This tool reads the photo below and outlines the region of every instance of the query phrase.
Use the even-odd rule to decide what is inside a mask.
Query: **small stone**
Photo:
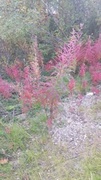
[[[25,120],[26,118],[26,114],[19,114],[21,115],[17,115],[17,118],[20,120]]]
[[[87,92],[86,97],[89,97],[94,95],[94,93],[92,92]]]

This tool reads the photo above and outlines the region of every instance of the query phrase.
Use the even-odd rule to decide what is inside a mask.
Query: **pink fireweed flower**
[[[11,96],[13,89],[12,85],[6,81],[1,78],[0,79],[0,93],[3,97],[8,98]]]
[[[84,77],[86,72],[86,67],[84,63],[83,63],[80,69],[79,74],[81,77]]]
[[[50,128],[52,127],[52,119],[50,117],[47,121],[47,127]]]
[[[92,73],[92,82],[95,84],[99,83],[100,81],[101,83],[101,73],[96,71]]]
[[[71,93],[72,93],[73,89],[74,91],[75,85],[75,80],[72,78],[69,82],[68,84],[68,88]]]
[[[94,87],[92,87],[92,92],[97,95],[101,92],[100,91],[98,88]]]
[[[5,67],[6,72],[9,76],[11,78],[19,82],[20,81],[22,77],[21,76],[21,70],[20,65],[16,64],[12,65],[8,67]]]

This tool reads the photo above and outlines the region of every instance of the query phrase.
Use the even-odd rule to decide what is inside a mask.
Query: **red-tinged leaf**
[[[71,79],[68,84],[68,88],[71,93],[74,89],[75,87],[75,80],[73,79]]]
[[[47,127],[50,128],[52,127],[52,119],[49,118],[47,121]]]
[[[81,67],[80,66],[80,70],[79,75],[82,77],[84,77],[86,72],[86,67],[84,63],[83,63]]]
[[[8,134],[12,133],[11,132],[11,128],[9,127],[5,127],[5,132]]]
[[[6,175],[2,173],[0,173],[0,177],[5,177]]]
[[[100,91],[98,88],[94,87],[92,87],[92,92],[97,95],[101,92]]]
[[[0,163],[1,165],[6,164],[8,163],[8,159],[6,158],[2,158],[4,159],[0,159]]]

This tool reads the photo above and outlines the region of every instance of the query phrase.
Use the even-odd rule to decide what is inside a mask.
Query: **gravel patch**
[[[63,146],[67,146],[68,152],[75,156],[75,155],[83,152],[87,150],[88,148],[90,151],[91,147],[96,147],[99,149],[101,149],[101,102],[101,95],[87,94],[81,99],[77,99],[79,98],[73,97],[69,98],[59,104],[59,112],[58,116],[55,121],[51,131],[52,140],[54,143],[55,144]]]

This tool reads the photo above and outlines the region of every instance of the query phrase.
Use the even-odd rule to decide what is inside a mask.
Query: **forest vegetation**
[[[101,0],[46,0],[0,0],[0,180],[73,180],[101,180],[101,130],[101,65]],[[79,128],[77,141],[73,140],[75,147],[72,155],[72,146],[68,147],[64,139],[58,143],[59,135],[55,144],[53,136],[60,130],[64,132],[64,127],[71,128],[71,122],[75,130],[75,123],[80,120],[80,127],[83,133],[83,126],[85,129],[85,121],[89,127],[85,135],[86,140],[83,151],[79,151],[79,148],[76,144],[81,136]],[[74,133],[74,140],[77,134],[72,129],[70,136]],[[64,119],[63,111],[67,107]],[[82,104],[86,102],[86,107]],[[72,119],[72,114],[76,120]],[[69,133],[69,128],[65,135]],[[85,140],[83,136],[82,143]],[[71,119],[69,122],[69,115]],[[68,122],[65,126],[66,121]]]

